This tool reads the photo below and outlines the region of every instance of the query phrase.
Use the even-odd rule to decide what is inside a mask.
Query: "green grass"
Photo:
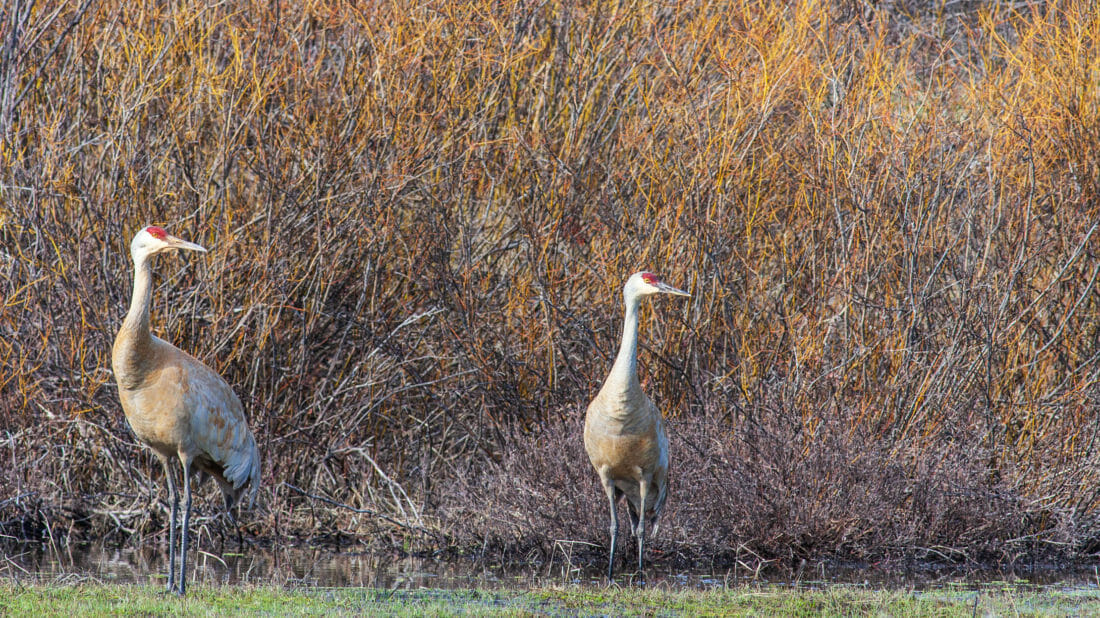
[[[187,615],[384,615],[417,616],[472,615],[517,616],[604,615],[627,616],[678,615],[705,616],[729,615],[842,616],[1096,615],[1100,613],[1100,590],[1029,589],[1013,586],[991,586],[976,590],[943,589],[926,592],[879,590],[845,586],[831,586],[821,589],[757,586],[702,591],[628,588],[550,587],[528,590],[394,590],[363,588],[281,588],[272,586],[194,587],[183,600],[162,594],[158,588],[133,585],[80,584],[76,585],[40,584],[27,585],[0,583],[0,615]]]

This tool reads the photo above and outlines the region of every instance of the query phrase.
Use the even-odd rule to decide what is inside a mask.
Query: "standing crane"
[[[195,473],[200,486],[207,476],[213,477],[222,491],[226,510],[235,522],[231,509],[243,492],[246,484],[250,486],[250,506],[254,503],[260,482],[260,455],[253,435],[248,427],[241,403],[227,382],[199,360],[152,334],[150,330],[150,310],[152,291],[152,256],[176,250],[207,251],[203,247],[170,235],[161,227],[147,226],[135,235],[130,248],[135,270],[132,302],[113,345],[112,365],[122,407],[128,422],[137,438],[154,452],[163,464],[171,502],[168,591],[182,596],[185,592],[188,535],[192,502],[191,477]],[[177,515],[180,506],[174,462],[181,463],[184,501],[178,580],[175,569]]]
[[[643,567],[645,522],[649,520],[654,535],[657,530],[657,520],[666,499],[669,461],[669,446],[660,411],[642,390],[638,380],[636,368],[639,305],[642,298],[659,293],[690,296],[687,292],[670,286],[650,272],[638,272],[629,277],[624,286],[625,317],[621,344],[614,364],[602,387],[587,409],[584,433],[584,443],[591,462],[599,476],[610,505],[610,542],[608,580],[612,580],[618,524],[616,506],[621,496],[626,495],[633,535],[637,538],[639,574]]]

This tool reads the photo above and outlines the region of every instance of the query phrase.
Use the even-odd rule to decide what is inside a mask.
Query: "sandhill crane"
[[[148,225],[135,235],[130,248],[135,270],[133,295],[129,310],[114,342],[112,365],[122,407],[128,422],[137,438],[152,450],[162,462],[171,502],[168,592],[185,593],[186,563],[189,523],[192,503],[191,476],[196,472],[200,486],[206,475],[214,478],[222,490],[226,509],[232,519],[232,506],[241,495],[246,484],[250,485],[250,505],[254,503],[260,482],[260,456],[254,437],[248,427],[241,403],[226,381],[197,359],[155,336],[150,332],[150,310],[152,291],[152,255],[181,249],[205,252],[203,247],[170,235],[162,228]],[[178,459],[181,465],[184,496],[184,510],[178,579],[175,571],[176,529],[179,501],[174,462]]]
[[[610,537],[608,580],[612,579],[618,523],[616,505],[621,496],[626,495],[632,527],[638,546],[638,572],[642,573],[643,563],[645,523],[648,518],[654,535],[657,530],[657,520],[666,499],[669,458],[668,440],[663,425],[661,413],[642,390],[638,381],[636,367],[639,304],[642,298],[659,293],[690,296],[687,292],[670,286],[650,272],[638,272],[629,277],[624,286],[625,317],[621,344],[614,364],[602,387],[587,409],[584,433],[584,443],[591,462],[599,476],[610,505]]]

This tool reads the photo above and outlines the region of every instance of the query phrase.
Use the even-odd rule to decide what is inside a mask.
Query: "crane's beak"
[[[667,284],[661,281],[656,284],[656,286],[661,292],[668,293],[679,296],[685,296],[690,297],[689,293],[680,289],[674,287]]]
[[[172,248],[175,249],[182,249],[203,252],[208,252],[205,248],[199,245],[168,234],[163,240]]]

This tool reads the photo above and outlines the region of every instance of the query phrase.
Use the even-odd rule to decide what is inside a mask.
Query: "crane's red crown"
[[[651,285],[654,285],[660,281],[660,278],[656,275],[652,273],[648,272],[642,272],[641,276],[644,282]]]
[[[145,228],[145,231],[155,238],[162,240],[166,238],[167,232],[163,228],[156,226],[149,226]]]

